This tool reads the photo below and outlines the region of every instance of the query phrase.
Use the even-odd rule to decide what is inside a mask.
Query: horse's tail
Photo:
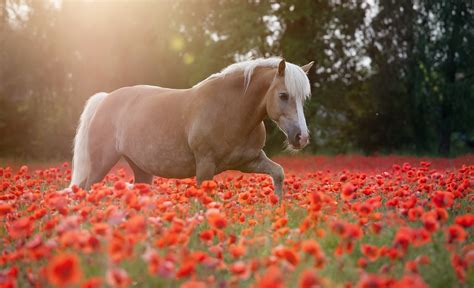
[[[93,117],[99,105],[108,94],[104,92],[100,92],[89,98],[80,117],[80,122],[76,132],[74,142],[72,179],[69,187],[76,185],[81,187],[85,185],[85,182],[89,174],[91,167],[90,158],[88,148],[88,140],[90,124]]]

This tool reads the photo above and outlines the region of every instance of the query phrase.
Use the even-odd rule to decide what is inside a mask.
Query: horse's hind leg
[[[140,168],[131,160],[127,157],[125,157],[125,158],[129,164],[133,171],[134,175],[134,183],[141,183],[152,184],[153,176],[153,175],[148,173],[144,171]]]
[[[87,191],[93,184],[101,181],[118,161],[120,159],[121,155],[116,151],[115,147],[108,145],[101,145],[99,149],[95,149],[90,155],[90,170],[87,179],[85,187]]]

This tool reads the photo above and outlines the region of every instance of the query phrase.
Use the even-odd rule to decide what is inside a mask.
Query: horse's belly
[[[157,161],[161,164],[154,166],[149,164],[147,168],[152,175],[168,178],[187,178],[195,176],[196,170],[195,166],[194,159],[176,159],[162,158]]]
[[[145,149],[137,153],[131,153],[135,155],[125,155],[140,168],[146,172],[158,176],[168,178],[186,178],[195,176],[195,163],[194,156],[188,151],[184,151],[180,149],[160,149],[157,151],[152,151]],[[159,147],[159,144],[155,149]]]

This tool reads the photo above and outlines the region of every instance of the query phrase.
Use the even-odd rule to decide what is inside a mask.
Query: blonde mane
[[[267,67],[276,68],[282,59],[277,57],[270,58],[261,58],[235,63],[228,66],[219,72],[214,74],[193,86],[198,87],[210,80],[216,78],[224,77],[229,74],[237,72],[244,72],[244,81],[245,91],[246,91],[251,81],[252,74],[257,67]],[[286,61],[285,76],[285,85],[289,93],[303,101],[310,97],[311,92],[309,80],[305,72],[297,65],[287,62]]]

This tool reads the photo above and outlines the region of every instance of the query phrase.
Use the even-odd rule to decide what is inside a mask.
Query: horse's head
[[[306,74],[314,63],[312,62],[301,67],[281,60],[279,64],[272,83],[266,95],[266,100],[267,114],[287,136],[290,147],[296,149],[302,149],[309,143],[309,134],[303,110],[303,105],[305,100],[310,94],[310,85]]]

